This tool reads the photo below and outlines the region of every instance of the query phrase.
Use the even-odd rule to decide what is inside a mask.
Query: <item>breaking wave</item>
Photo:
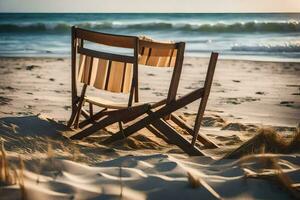
[[[221,32],[230,33],[243,33],[264,32],[277,33],[300,32],[300,24],[297,20],[292,22],[254,22],[238,23],[226,24],[224,23],[206,24],[174,23],[168,22],[161,22],[119,23],[102,22],[94,23],[79,23],[75,24],[67,23],[43,23],[21,24],[0,24],[0,32],[49,32],[60,33],[69,32],[72,25],[76,25],[76,26],[89,29],[102,30],[117,29],[140,30],[140,31],[147,30],[169,30],[189,32],[189,31],[200,32],[206,32],[217,33]]]

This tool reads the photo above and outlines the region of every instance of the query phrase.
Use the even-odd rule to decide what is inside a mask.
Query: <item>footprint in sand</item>
[[[223,145],[234,145],[242,142],[242,140],[236,135],[233,135],[229,136],[218,136],[214,138],[217,139],[223,142],[226,142],[225,144],[223,143]]]
[[[41,68],[41,66],[35,65],[28,65],[27,67],[26,65],[26,70],[29,70],[30,71],[36,68]]]
[[[11,100],[12,102],[12,99],[4,97],[1,97],[0,95],[0,106],[7,105]]]
[[[261,98],[246,97],[242,97],[238,98],[224,98],[223,101],[224,103],[229,104],[233,104],[235,105],[240,104],[246,102],[250,102],[259,101],[260,99]]]
[[[220,83],[216,82],[212,84],[214,85],[212,86],[220,87],[222,85]]]
[[[144,87],[140,88],[140,90],[151,90],[151,88],[147,87]]]
[[[242,81],[238,80],[232,80],[233,82],[240,83]]]
[[[224,126],[223,127],[221,130],[225,130],[240,131],[244,131],[253,132],[257,130],[259,128],[255,125],[251,125],[253,124],[246,125],[239,123],[229,123]]]
[[[280,104],[282,106],[291,107],[295,106],[293,105],[294,103],[294,101],[281,101]]]
[[[16,91],[17,89],[10,86],[0,86],[0,89],[3,90]]]
[[[265,95],[267,93],[259,91],[254,94],[261,95]]]
[[[299,93],[293,93],[290,95],[300,95],[300,91]]]
[[[166,95],[164,93],[158,92],[153,92],[153,94],[160,97]]]
[[[202,123],[201,121],[202,126],[207,127],[220,127],[224,125],[225,121],[224,119],[217,115],[213,115],[215,116],[207,116],[203,117]]]
[[[72,109],[71,108],[71,106],[68,106],[66,105],[62,107],[66,110]]]
[[[195,86],[187,86],[183,88],[188,89],[194,90],[198,88]]]

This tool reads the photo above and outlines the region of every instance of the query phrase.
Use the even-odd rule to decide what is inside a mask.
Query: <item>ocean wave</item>
[[[66,23],[43,23],[21,24],[0,24],[0,32],[64,32],[69,32],[72,25],[75,25],[79,27],[98,30],[117,29],[135,30],[139,31],[148,30],[158,30],[165,31],[163,30],[174,31],[196,32],[227,33],[241,33],[264,32],[277,33],[300,32],[300,23],[297,21],[287,22],[252,22],[238,23],[226,24],[224,23],[206,24],[174,23],[168,22],[153,22],[127,23],[107,22],[89,23],[91,22],[74,24]]]
[[[232,51],[236,51],[255,52],[265,52],[272,53],[292,52],[300,52],[300,43],[285,43],[287,44],[277,45],[259,45],[255,46],[241,45],[236,45],[231,48]]]

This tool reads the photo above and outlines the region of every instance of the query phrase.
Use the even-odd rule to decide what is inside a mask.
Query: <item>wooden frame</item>
[[[198,134],[210,91],[211,86],[216,65],[218,57],[218,53],[212,53],[211,56],[208,68],[204,86],[203,88],[197,89],[190,93],[184,96],[177,99],[170,99],[170,101],[166,101],[165,105],[156,110],[151,110],[147,112],[149,115],[141,119],[132,125],[113,135],[104,141],[104,144],[108,144],[127,137],[135,133],[143,128],[148,128],[152,132],[157,135],[159,133],[164,136],[170,141],[178,146],[189,155],[204,155],[202,151],[194,145],[197,140],[207,147],[212,148],[219,147],[204,136]],[[177,116],[173,112],[199,99],[201,98],[194,126],[193,129]],[[190,142],[182,136],[179,132],[175,130],[169,122],[169,120],[172,121],[192,136],[192,141]],[[174,87],[176,89],[177,83]],[[167,118],[166,116],[171,116]],[[171,90],[173,87],[170,87]]]
[[[71,137],[71,139],[79,139],[92,133],[88,132],[91,130],[95,132],[100,129],[119,121],[120,129],[122,129],[121,121],[130,121],[147,112],[150,108],[148,104],[133,105],[133,97],[136,96],[135,88],[137,87],[137,77],[139,40],[137,37],[116,35],[95,32],[74,27],[72,27],[71,56],[72,54],[71,63],[72,99],[72,111],[68,126],[71,127],[72,125],[76,128],[82,128],[90,124],[93,124],[86,130],[82,130]],[[122,86],[124,81],[124,74],[126,73],[126,66],[128,62],[133,65],[132,79],[130,89],[127,106],[123,108],[108,109],[104,107],[100,112],[93,114],[93,102],[89,102],[89,111],[84,110],[83,105],[86,101],[85,97],[86,91],[91,79],[93,60],[96,58],[109,60],[109,64],[108,68],[110,68],[111,63],[115,61],[125,63],[124,67],[125,71],[123,71]],[[88,81],[83,84],[80,96],[77,95],[76,68],[76,57],[77,53],[86,56],[90,56],[90,64],[87,77]],[[126,48],[129,48],[133,50],[133,56],[122,55],[103,52],[90,49],[84,47],[84,40],[91,42],[98,43],[103,45]],[[108,79],[111,74],[109,70],[106,73],[107,78],[104,89],[107,89]],[[84,121],[78,122],[81,115],[85,117]],[[121,92],[123,92],[123,88],[121,88]]]
[[[83,130],[70,138],[73,139],[82,139],[82,138],[92,134],[98,130],[118,121],[120,126],[120,131],[123,129],[120,122],[126,123],[149,111],[151,107],[157,107],[162,105],[175,99],[178,87],[182,66],[185,43],[182,42],[178,43],[166,43],[145,41],[140,39],[134,43],[136,44],[132,46],[129,42],[135,42],[129,40],[127,43],[120,41],[117,36],[89,31],[73,27],[72,30],[72,104],[74,108],[68,126],[75,124],[75,128],[82,128],[94,122],[94,125]],[[82,54],[100,58],[126,62],[134,64],[134,74],[128,104],[129,109],[121,109],[117,112],[105,109],[93,115],[93,109],[90,103],[89,113],[83,109],[82,106],[84,102],[84,95],[87,87],[85,84],[81,94],[78,98],[76,88],[76,59],[76,51]],[[146,104],[139,106],[132,107],[133,102],[139,102],[138,87],[138,58],[139,52],[143,47],[176,50],[174,69],[167,99],[152,105]],[[83,39],[107,45],[111,45],[119,47],[134,48],[134,56],[124,56],[91,50],[83,47]],[[79,116],[82,115],[87,119],[79,123]],[[132,37],[126,36],[120,36],[121,38],[126,40]],[[73,41],[77,39],[81,42],[78,44]],[[113,40],[122,43],[118,44],[114,43]],[[169,57],[170,61],[174,57]],[[104,36],[105,40],[100,38]]]
[[[158,136],[162,137],[178,146],[190,155],[203,155],[202,151],[195,146],[196,140],[205,146],[213,149],[218,146],[204,136],[198,134],[211,87],[218,55],[217,53],[212,53],[205,81],[204,87],[196,90],[182,97],[176,99],[178,87],[182,69],[184,56],[185,43],[163,43],[143,40],[136,37],[115,35],[100,33],[72,27],[72,78],[72,113],[69,121],[68,126],[74,125],[75,128],[82,128],[90,124],[91,126],[72,136],[71,139],[81,139],[88,136],[105,127],[117,122],[121,130],[103,142],[107,144],[131,135],[143,128],[146,128]],[[97,113],[93,114],[93,102],[89,102],[89,111],[84,110],[82,106],[85,102],[85,94],[88,84],[84,83],[80,97],[77,93],[76,76],[76,54],[77,52],[88,56],[133,64],[133,73],[127,108],[111,109],[105,108]],[[140,49],[145,47],[150,48],[148,58],[150,56],[152,48],[161,49],[171,49],[172,53],[169,62],[166,62],[170,68],[171,59],[175,57],[174,68],[169,88],[168,94],[166,98],[152,105],[148,104],[134,105],[134,102],[139,102],[138,87],[138,61]],[[135,51],[133,56],[126,56],[91,50],[84,47],[84,40],[111,46],[127,48],[131,48]],[[193,128],[187,124],[177,116],[173,112],[199,99],[201,100],[196,118],[195,123]],[[192,136],[191,143],[172,127],[170,121],[176,124]],[[125,128],[122,127],[122,122],[126,123],[144,115],[147,114],[144,118],[140,119],[135,123]],[[79,122],[79,118],[82,114],[86,119],[83,121]],[[159,63],[157,62],[151,62],[151,65]],[[91,68],[88,76],[91,77]],[[173,55],[176,51],[176,56]],[[154,56],[160,56],[159,54]]]

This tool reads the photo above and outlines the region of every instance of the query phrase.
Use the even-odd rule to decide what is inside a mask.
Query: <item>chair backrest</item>
[[[138,48],[138,42],[136,37],[115,35],[101,33],[89,31],[76,28],[76,38],[79,40],[77,48],[77,52],[80,56],[78,69],[77,73],[77,77],[78,81],[96,88],[113,92],[120,93],[129,93],[132,84],[133,72],[133,66],[137,61],[137,56],[131,56],[119,54],[115,54],[93,50],[84,47],[83,41],[87,40],[87,41],[104,45],[115,47],[119,47],[132,49],[133,51]]]
[[[159,42],[146,38],[140,38],[139,43],[139,64],[147,66],[158,67],[174,67],[174,68],[167,98],[167,102],[173,101],[176,97],[179,81],[182,69],[184,55],[185,43],[183,42],[174,43],[170,42]]]
[[[72,101],[74,106],[78,97],[77,92],[77,81],[96,88],[99,89],[117,93],[126,93],[130,92],[128,105],[131,105],[133,97],[137,74],[138,60],[138,45],[139,37],[108,34],[104,33],[96,32],[75,27],[72,27]],[[132,50],[132,55],[126,55],[119,53],[111,53],[93,48],[98,45],[99,46],[123,48]],[[90,44],[94,44],[86,47],[85,41]],[[78,54],[79,56],[79,62],[76,61]]]

